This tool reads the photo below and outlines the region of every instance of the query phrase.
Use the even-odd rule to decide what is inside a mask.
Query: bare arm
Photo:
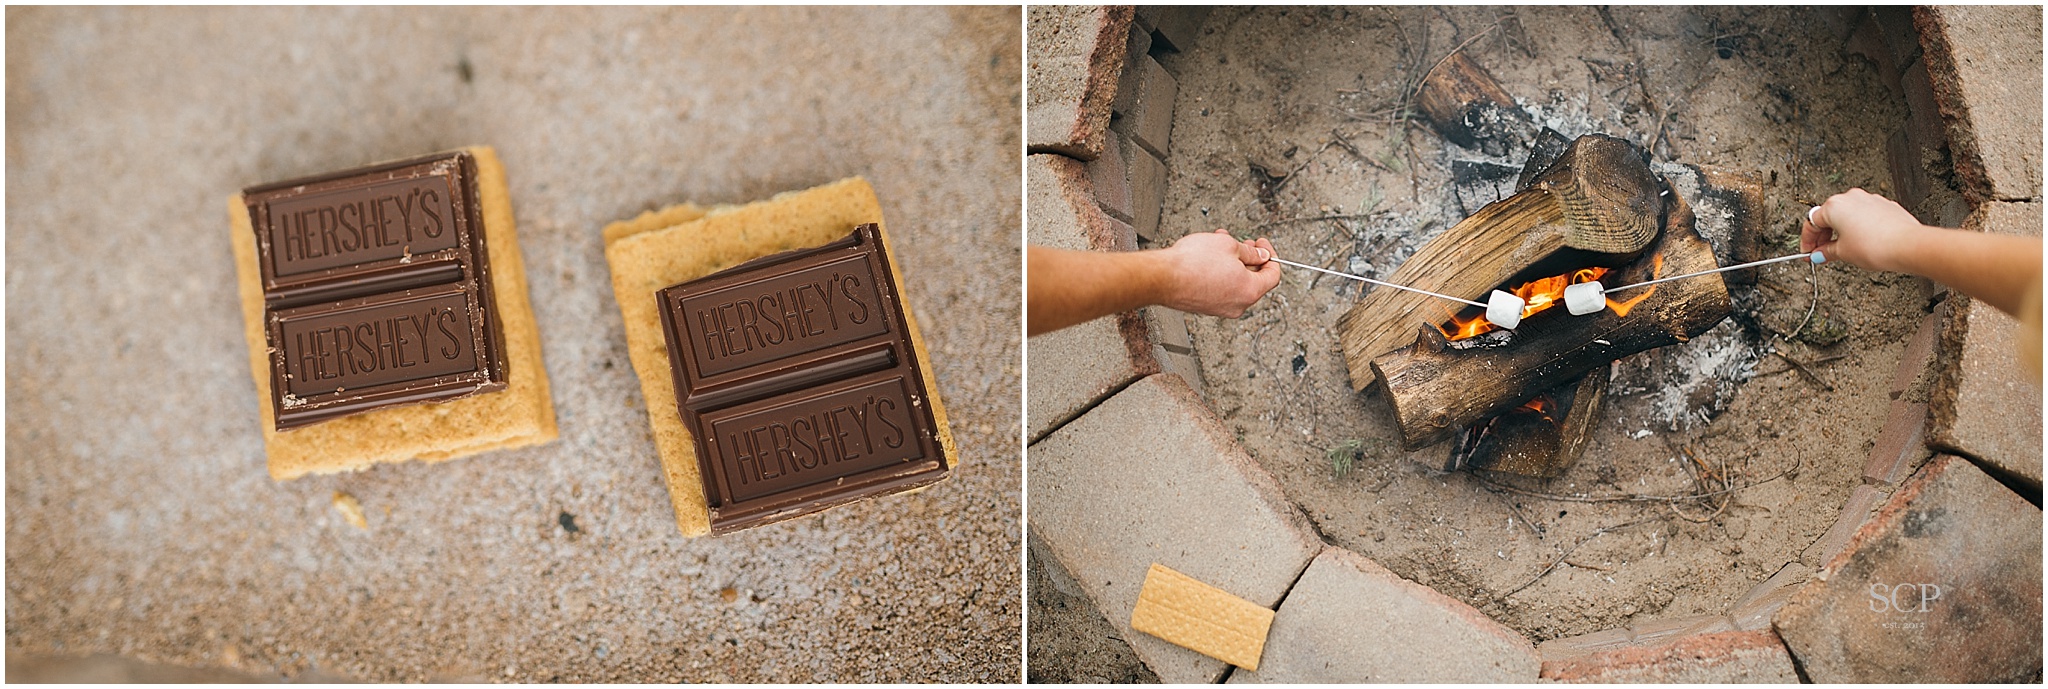
[[[1162,305],[1187,312],[1236,318],[1279,282],[1279,265],[1267,261],[1274,254],[1267,239],[1241,242],[1220,231],[1188,235],[1167,249],[1132,252],[1075,251],[1028,246],[1027,263],[1030,293],[1027,305],[1027,331],[1032,335],[1053,331],[1100,317],[1151,305]]]
[[[1867,269],[1920,275],[1949,286],[2009,314],[2019,316],[2026,293],[2042,271],[2042,239],[1924,226],[1894,201],[1853,188],[1824,202],[1802,226],[1801,246],[1804,251],[1820,250],[1830,260],[1840,259]]]

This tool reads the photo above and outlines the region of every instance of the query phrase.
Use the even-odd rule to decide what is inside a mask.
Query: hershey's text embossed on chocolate
[[[707,417],[712,443],[729,496],[741,501],[852,475],[880,466],[924,458],[923,448],[910,437],[914,424],[907,382],[899,376],[813,397],[795,399],[728,417]]]
[[[474,371],[476,367],[475,349],[468,321],[466,296],[459,292],[424,298],[413,298],[322,312],[298,318],[280,319],[289,392],[301,396]]]
[[[274,276],[285,277],[328,268],[432,252],[460,245],[455,229],[448,175],[431,175],[419,178],[383,180],[364,185],[274,201],[267,205]]]
[[[700,295],[681,298],[678,306],[691,321],[691,350],[701,375],[712,376],[762,362],[775,360],[886,332],[889,328],[881,313],[875,277],[863,256],[849,258]]]

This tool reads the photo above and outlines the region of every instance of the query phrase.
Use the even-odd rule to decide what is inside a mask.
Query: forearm
[[[2025,293],[2042,269],[2040,239],[1943,228],[1928,227],[1924,231],[1914,232],[1882,269],[1921,275],[1957,290],[2016,317]]]
[[[1026,250],[1030,294],[1027,303],[1027,332],[1032,335],[1048,332],[1105,316],[1161,302],[1168,279],[1169,269],[1159,251],[1125,252],[1076,251],[1030,246]]]

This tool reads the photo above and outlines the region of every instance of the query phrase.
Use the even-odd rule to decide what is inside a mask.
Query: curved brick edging
[[[1662,646],[1652,648],[1632,647],[1594,653],[1563,661],[1548,661],[1543,664],[1541,679],[1563,682],[1700,683],[1793,683],[1799,681],[1791,656],[1777,634],[1769,630],[1729,631],[1688,636]]]

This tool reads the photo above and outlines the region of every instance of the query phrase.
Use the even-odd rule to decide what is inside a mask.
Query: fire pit
[[[1327,540],[1467,603],[1538,642],[1659,620],[1721,614],[1764,578],[1811,572],[1809,549],[1843,510],[1890,401],[1884,390],[1936,290],[1923,280],[1824,264],[1816,304],[1807,266],[1792,262],[1618,294],[1602,314],[1572,317],[1559,305],[1528,313],[1515,331],[1488,329],[1471,309],[1296,270],[1244,320],[1189,319],[1206,401]],[[1283,256],[1318,266],[1473,298],[1499,288],[1555,304],[1566,285],[1591,279],[1617,285],[1795,252],[1797,220],[1810,203],[1852,185],[1882,192],[1892,187],[1883,137],[1907,111],[1870,66],[1842,51],[1828,17],[1797,9],[1216,9],[1189,50],[1156,55],[1178,80],[1162,227],[1183,231],[1217,227],[1271,237]],[[1608,153],[1641,169],[1593,173],[1617,218],[1597,246],[1528,193],[1570,144],[1617,143]],[[1941,210],[1957,197],[1939,188],[1917,207]],[[1483,215],[1495,230],[1444,240]]]

